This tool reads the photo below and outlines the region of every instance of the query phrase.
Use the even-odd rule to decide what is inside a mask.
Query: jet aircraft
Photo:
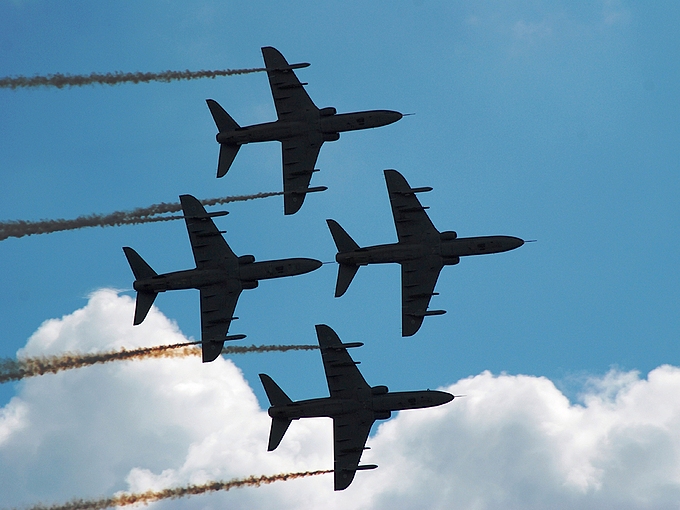
[[[298,401],[292,401],[276,383],[266,374],[259,375],[271,405],[267,412],[272,419],[268,448],[268,452],[276,449],[292,421],[300,418],[329,417],[333,419],[334,453],[334,487],[336,491],[345,489],[351,484],[357,470],[375,469],[377,465],[359,465],[360,459],[373,424],[377,420],[390,419],[392,411],[439,406],[454,399],[454,395],[440,391],[389,392],[387,386],[369,386],[356,366],[359,362],[355,362],[347,352],[347,348],[360,347],[362,343],[342,343],[333,329],[326,325],[315,325],[329,390],[330,397]]]
[[[227,214],[227,211],[208,213],[199,201],[191,195],[181,195],[180,199],[196,265],[195,269],[174,272],[159,275],[130,246],[123,249],[136,279],[133,286],[137,293],[133,325],[142,324],[159,291],[196,288],[200,291],[202,349],[202,362],[211,362],[219,356],[225,341],[243,339],[245,335],[227,336],[231,321],[238,318],[233,316],[241,290],[257,288],[259,280],[304,274],[321,267],[321,261],[307,258],[294,258],[256,262],[253,255],[236,256],[230,248],[211,218]]]
[[[277,113],[278,121],[242,127],[214,100],[208,98],[207,103],[219,132],[216,137],[220,147],[217,177],[222,177],[227,173],[241,145],[253,142],[280,141],[282,146],[284,206],[284,215],[295,214],[300,208],[308,192],[323,191],[326,187],[309,187],[317,158],[323,142],[339,140],[340,132],[378,127],[395,122],[403,117],[401,113],[388,110],[375,110],[341,114],[337,114],[334,107],[317,108],[298,79],[293,69],[308,67],[309,63],[289,64],[281,53],[273,47],[263,47],[262,52]]]
[[[523,246],[524,240],[510,236],[493,236],[458,238],[455,231],[438,232],[417,198],[416,193],[432,191],[431,187],[412,188],[401,174],[395,170],[384,170],[385,177],[398,239],[398,243],[360,247],[336,221],[328,218],[327,222],[338,251],[336,257],[339,267],[335,293],[335,297],[340,297],[345,293],[360,266],[381,263],[399,263],[401,267],[402,321],[402,336],[412,336],[417,332],[426,316],[445,314],[445,310],[427,310],[431,297],[438,294],[434,290],[441,269],[446,265],[454,265],[460,263],[460,257],[508,251]]]

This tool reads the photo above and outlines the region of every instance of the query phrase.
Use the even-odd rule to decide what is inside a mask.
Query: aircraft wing
[[[318,119],[318,110],[300,82],[284,57],[279,51],[272,47],[263,47],[262,52],[268,76],[277,114],[279,120],[292,121],[298,120],[302,121]]]
[[[343,399],[357,399],[357,393],[364,391],[370,392],[370,388],[356,366],[357,362],[354,362],[334,330],[325,325],[316,325],[316,330],[331,398],[332,397]]]
[[[427,312],[429,303],[434,291],[438,277],[443,266],[441,257],[437,255],[431,255],[414,260],[401,263],[402,305],[402,336],[412,336],[418,331]]]
[[[310,133],[306,136],[290,138],[282,141],[283,180],[284,200],[284,211],[285,215],[293,214],[299,210],[305,198],[314,169],[319,152],[323,143],[323,138],[319,133]]]
[[[235,280],[228,280],[226,284],[213,285],[200,288],[201,318],[201,336],[204,362],[212,361],[220,355],[231,322],[234,318],[235,307],[242,290]]]
[[[417,189],[413,190],[402,175],[395,170],[385,170],[384,172],[394,220],[399,242],[408,243],[422,243],[426,237],[433,236],[439,237],[439,233],[433,224],[416,196]],[[432,188],[421,188],[420,191],[430,190]]]
[[[237,271],[238,266],[238,259],[226,242],[222,235],[201,203],[191,195],[181,195],[180,199],[196,265],[200,269],[220,269]]]
[[[355,475],[362,454],[372,426],[374,422],[373,412],[369,410],[361,410],[357,412],[339,415],[333,418],[334,448],[334,490],[342,490],[350,485]]]

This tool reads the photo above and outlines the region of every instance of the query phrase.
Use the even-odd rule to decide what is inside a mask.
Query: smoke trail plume
[[[266,71],[266,68],[251,68],[247,69],[236,69],[189,71],[167,71],[155,73],[144,73],[140,72],[126,73],[122,72],[104,73],[93,73],[86,75],[73,75],[57,73],[42,76],[38,75],[32,77],[22,76],[14,76],[0,78],[0,88],[6,88],[15,89],[20,88],[53,87],[60,88],[82,86],[95,84],[106,85],[114,85],[124,83],[168,82],[180,80],[189,80],[205,78],[214,78],[224,76],[246,74]]]
[[[253,476],[243,479],[234,479],[227,481],[215,481],[202,484],[192,484],[182,487],[170,488],[157,491],[150,490],[142,493],[124,493],[116,496],[94,500],[75,499],[68,503],[48,505],[40,504],[28,508],[25,510],[101,510],[112,507],[124,506],[141,503],[146,504],[167,499],[175,499],[219,491],[227,491],[234,488],[249,487],[255,487],[280,481],[284,481],[330,473],[334,470],[319,470],[313,471],[286,473],[268,476]]]
[[[16,359],[0,359],[0,383],[20,380],[26,378],[99,364],[116,361],[149,359],[154,358],[177,358],[201,355],[201,349],[195,346],[202,342],[188,342],[175,344],[133,349],[128,350],[124,348],[116,350],[85,354],[67,352],[59,355],[31,357]],[[286,352],[292,350],[318,350],[318,345],[252,345],[250,346],[231,346],[223,348],[222,354],[242,354],[254,352],[260,353],[271,352]]]
[[[148,207],[138,208],[128,211],[118,211],[108,214],[96,214],[81,216],[71,220],[61,219],[33,221],[16,220],[0,222],[0,241],[11,237],[18,238],[31,235],[42,234],[97,226],[102,227],[169,221],[183,218],[183,216],[157,216],[157,215],[181,211],[181,206],[179,202],[154,204]],[[283,195],[285,192],[264,192],[248,195],[240,195],[201,200],[202,204],[208,206],[233,202],[250,200],[274,196]]]

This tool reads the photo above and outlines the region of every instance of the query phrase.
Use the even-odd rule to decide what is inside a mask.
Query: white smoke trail
[[[169,221],[183,218],[183,216],[157,216],[157,215],[181,211],[181,204],[177,202],[154,204],[148,207],[138,208],[128,211],[118,211],[108,214],[94,214],[81,216],[71,220],[62,219],[31,221],[15,220],[0,222],[0,241],[11,237],[18,238],[26,236],[92,227],[101,227]],[[208,206],[240,201],[244,201],[283,195],[285,192],[263,192],[249,195],[240,195],[201,200],[202,204]]]
[[[6,88],[15,89],[20,88],[53,87],[60,88],[82,86],[95,84],[110,85],[125,83],[169,82],[179,80],[189,80],[207,78],[214,78],[224,76],[246,74],[265,71],[264,67],[244,69],[206,70],[196,71],[168,71],[153,73],[134,72],[130,73],[119,72],[107,73],[93,73],[86,75],[73,75],[57,73],[46,75],[38,75],[30,77],[24,76],[12,76],[0,78],[0,88]]]

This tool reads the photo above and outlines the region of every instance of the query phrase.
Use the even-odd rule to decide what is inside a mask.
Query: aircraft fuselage
[[[376,419],[388,419],[392,411],[423,408],[438,406],[453,400],[454,396],[445,392],[431,390],[406,392],[390,392],[379,394],[373,394],[376,388],[366,391],[365,395],[357,395],[357,399],[343,399],[331,397],[312,399],[294,402],[284,405],[270,407],[268,411],[270,417],[292,420],[301,418],[328,417],[332,418],[344,414],[353,413],[364,409],[373,411]]]
[[[457,264],[462,256],[469,256],[508,251],[522,246],[524,240],[511,236],[483,236],[451,239],[433,239],[433,242],[413,243],[392,243],[361,248],[350,252],[338,253],[335,260],[340,264],[363,265],[385,263],[398,263],[433,255],[441,256],[443,265],[450,265]]]
[[[324,136],[325,141],[337,140],[340,132],[380,127],[397,121],[403,116],[400,112],[387,110],[373,110],[368,111],[340,114],[322,115],[309,121],[300,120],[294,121],[277,121],[242,127],[231,131],[224,131],[217,134],[217,141],[221,144],[240,145],[250,143],[272,141],[281,141],[287,139],[306,135],[311,132],[316,132]]]
[[[301,258],[290,258],[277,260],[256,262],[241,264],[233,270],[219,269],[193,269],[173,272],[135,281],[133,285],[136,291],[157,293],[171,290],[198,289],[212,285],[224,285],[245,288],[254,288],[259,280],[291,276],[308,273],[322,266],[321,262],[315,259]]]

